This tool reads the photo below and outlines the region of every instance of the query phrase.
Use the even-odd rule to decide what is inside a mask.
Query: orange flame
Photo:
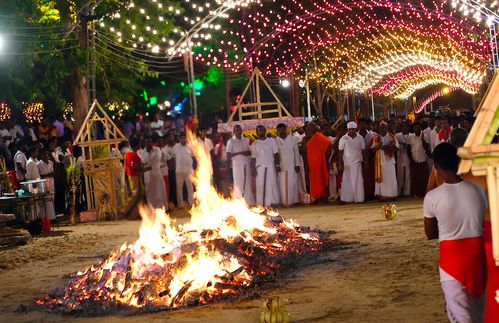
[[[279,263],[271,260],[273,255],[298,254],[305,250],[316,251],[322,246],[318,234],[301,232],[293,222],[272,223],[263,213],[263,209],[249,209],[244,199],[224,199],[211,184],[211,160],[192,133],[188,133],[189,142],[195,154],[198,166],[192,179],[196,186],[195,203],[190,211],[191,221],[184,225],[175,225],[173,220],[162,210],[154,210],[147,206],[140,206],[142,221],[139,240],[130,244],[126,243],[100,263],[74,275],[66,287],[64,295],[38,300],[38,304],[53,307],[61,307],[67,310],[84,310],[87,305],[96,303],[105,309],[112,305],[139,308],[150,306],[161,308],[171,308],[209,302],[220,296],[240,293],[243,288],[251,285],[256,277],[262,277],[279,268]],[[261,257],[256,262],[255,257]]]

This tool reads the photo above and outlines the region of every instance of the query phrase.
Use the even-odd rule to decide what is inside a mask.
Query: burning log
[[[320,234],[297,226],[276,213],[263,210],[250,210],[242,199],[223,199],[211,185],[209,158],[195,140],[193,145],[199,165],[196,174],[196,202],[192,210],[191,222],[183,225],[173,226],[168,216],[164,212],[143,207],[139,210],[143,219],[138,240],[130,244],[125,244],[97,264],[81,272],[68,276],[69,281],[65,289],[35,302],[41,307],[65,313],[85,312],[96,313],[111,310],[146,311],[170,309],[207,303],[223,299],[242,295],[244,290],[258,283],[275,279],[278,272],[322,249],[323,240]]]

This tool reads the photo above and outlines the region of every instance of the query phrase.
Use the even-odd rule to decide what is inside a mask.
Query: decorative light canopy
[[[241,70],[251,67],[259,67],[265,74],[283,77],[294,77],[304,81],[306,73],[311,81],[317,81],[334,88],[360,92],[369,91],[377,95],[388,95],[405,100],[416,90],[425,86],[443,83],[451,87],[459,87],[470,93],[476,92],[486,76],[490,58],[489,42],[486,37],[488,30],[453,9],[447,1],[387,1],[383,0],[367,1],[326,0],[286,1],[275,0],[254,5],[251,10],[238,10],[239,19],[230,20],[232,24],[239,26],[239,31],[222,31],[227,36],[217,45],[196,56],[199,61],[234,70]]]
[[[29,124],[40,123],[43,119],[44,110],[44,106],[43,103],[24,103],[22,104],[26,107],[22,111],[27,123]]]
[[[126,10],[138,14],[144,23],[140,25],[126,18],[129,14],[115,13],[108,22],[101,21],[99,28],[106,33],[111,31],[124,48],[150,52],[156,57],[162,55],[170,57],[194,52],[197,62],[210,66],[214,65],[232,71],[248,71],[258,67],[264,74],[282,78],[308,79],[344,91],[370,92],[376,95],[386,95],[405,100],[416,90],[429,85],[444,84],[450,87],[458,87],[470,93],[476,92],[486,76],[490,62],[490,42],[487,38],[488,30],[481,22],[490,20],[494,15],[479,15],[486,9],[493,13],[497,6],[496,2],[469,0],[357,0],[265,0],[182,0],[177,7],[163,7],[161,0],[149,0],[157,4],[159,14],[154,16],[131,1]],[[476,2],[484,4],[470,14],[468,2]],[[165,24],[171,27],[169,36],[159,35]]]
[[[414,108],[414,113],[419,113],[423,111],[425,107],[436,99],[442,96],[446,95],[459,89],[460,88],[454,87],[444,87],[442,88],[438,88],[431,92],[420,100]]]
[[[120,102],[110,102],[105,105],[106,110],[108,111],[115,116],[121,117],[130,109],[130,105],[128,103],[124,102],[118,103]]]
[[[1,102],[0,105],[0,122],[4,122],[9,120],[11,117],[11,110],[7,103],[3,102]]]

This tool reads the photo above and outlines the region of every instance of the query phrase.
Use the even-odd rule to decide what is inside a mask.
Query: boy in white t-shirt
[[[486,277],[485,256],[483,237],[483,220],[487,204],[485,194],[480,187],[470,182],[462,180],[457,174],[459,159],[456,148],[448,143],[441,143],[435,149],[433,155],[435,169],[440,177],[444,179],[444,184],[427,193],[424,202],[425,232],[428,239],[440,239],[440,279],[447,306],[447,313],[451,322],[483,322]]]

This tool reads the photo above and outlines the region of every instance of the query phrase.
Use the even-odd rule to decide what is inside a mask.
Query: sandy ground
[[[280,278],[277,282],[260,291],[258,298],[230,303],[220,303],[196,308],[136,316],[113,316],[90,318],[57,315],[34,311],[23,313],[14,312],[20,304],[32,304],[33,300],[65,284],[64,274],[82,269],[96,262],[125,241],[134,241],[138,236],[139,221],[90,224],[57,228],[51,235],[38,237],[25,246],[0,251],[0,322],[61,322],[65,321],[98,322],[258,322],[264,298],[271,296],[279,296],[290,301],[288,308],[295,322],[446,322],[443,296],[440,289],[437,265],[438,243],[426,241],[422,230],[422,200],[405,200],[397,202],[400,217],[393,221],[386,221],[381,215],[381,204],[375,203],[353,206],[324,205],[280,210],[284,216],[293,218],[300,224],[338,232],[333,238],[352,243],[349,247],[329,254],[330,261],[300,269]]]

